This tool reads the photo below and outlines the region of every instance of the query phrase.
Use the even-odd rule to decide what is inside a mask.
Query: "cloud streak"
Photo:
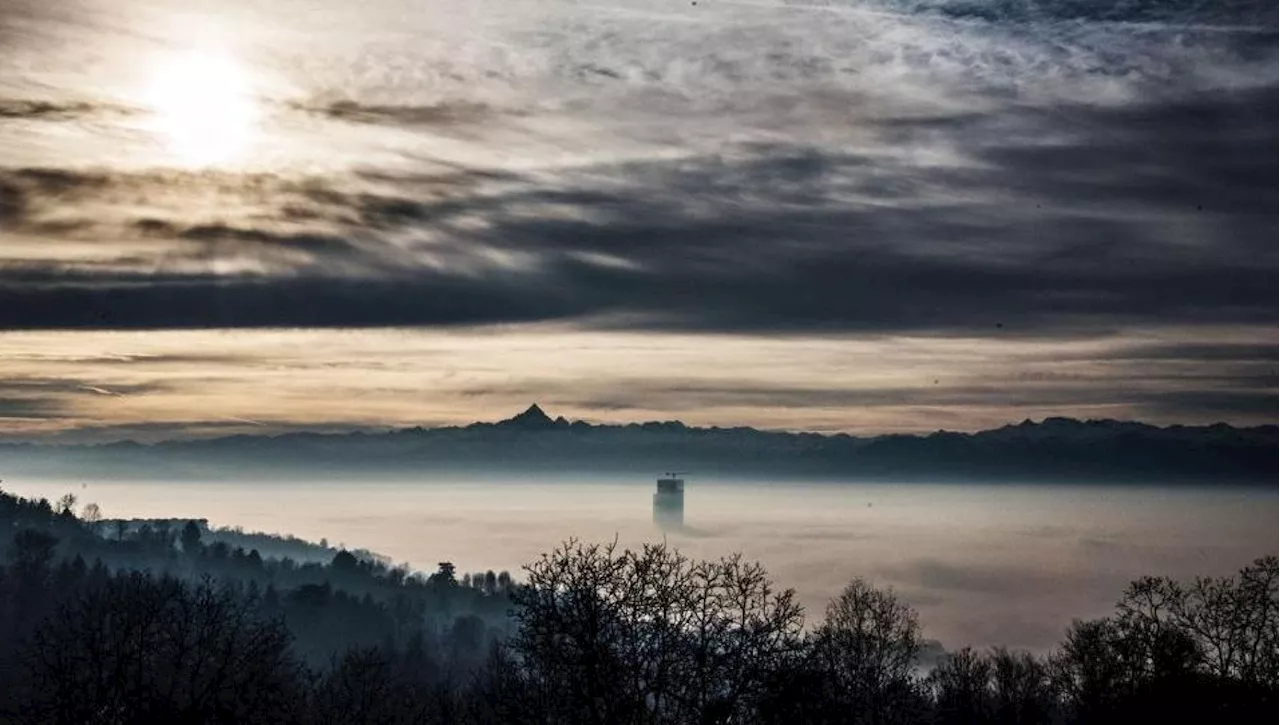
[[[135,111],[121,106],[77,101],[61,102],[8,98],[0,98],[0,121],[60,121],[73,120],[102,115],[127,115]]]

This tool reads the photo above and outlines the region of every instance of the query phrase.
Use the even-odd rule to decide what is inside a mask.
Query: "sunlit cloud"
[[[598,423],[680,419],[691,425],[751,425],[769,429],[840,431],[868,434],[895,431],[971,430],[1053,415],[1144,420],[1160,423],[1271,422],[1276,401],[1274,357],[1267,348],[1246,343],[1257,333],[1179,329],[1117,334],[1106,339],[985,341],[960,337],[849,336],[785,338],[578,331],[566,327],[546,326],[446,332],[402,329],[127,332],[11,332],[0,335],[2,393],[11,409],[0,413],[0,426],[7,435],[56,436],[66,440],[159,439],[175,436],[294,430],[385,430],[392,427],[453,425],[504,418],[537,401],[553,414]]]

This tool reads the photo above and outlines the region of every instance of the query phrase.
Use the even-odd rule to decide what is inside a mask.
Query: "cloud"
[[[460,396],[512,400],[535,398],[553,406],[600,412],[661,410],[676,415],[728,408],[751,409],[900,409],[910,407],[940,409],[1002,409],[1015,419],[1020,409],[1038,415],[1040,411],[1072,409],[1119,410],[1142,419],[1234,419],[1262,417],[1278,405],[1274,375],[1236,379],[1228,374],[1164,378],[1128,371],[1124,373],[1096,374],[1071,382],[1053,380],[1036,383],[991,380],[930,385],[923,381],[911,386],[825,387],[811,384],[782,386],[756,379],[701,381],[666,375],[645,379],[611,378],[600,383],[536,379],[510,384],[463,389]],[[1190,358],[1187,362],[1200,366],[1204,362]]]
[[[25,398],[16,398],[0,397],[0,420],[7,419],[32,420],[57,418],[69,411],[71,407],[65,401]]]
[[[123,393],[98,386],[88,385],[84,385],[81,389],[101,395],[113,397],[124,397]]]
[[[1272,387],[1270,391],[1183,390],[1161,391],[1141,396],[1146,398],[1145,407],[1158,415],[1185,415],[1188,411],[1203,410],[1220,411],[1226,418],[1253,417],[1261,418],[1274,413],[1280,400]],[[1276,379],[1272,375],[1268,381],[1274,386]]]
[[[40,236],[57,236],[94,226],[94,222],[86,218],[68,218],[57,213],[67,206],[94,196],[102,196],[113,184],[114,176],[104,172],[37,167],[33,168],[0,168],[0,220],[9,232],[29,233]],[[0,269],[5,259],[0,257]]]
[[[1275,345],[1229,342],[1205,343],[1201,342],[1180,342],[1176,343],[1139,343],[1123,347],[1109,353],[1109,359],[1152,362],[1185,360],[1189,359],[1209,361],[1264,363],[1274,370],[1277,349]]]
[[[75,120],[104,114],[127,115],[133,113],[131,109],[117,105],[81,101],[59,102],[52,101],[9,98],[0,98],[0,121],[54,121]]]
[[[1274,401],[1277,131],[1275,3],[911,0],[688,2],[660,0],[622,6],[518,5],[479,17],[450,3],[387,1],[374,10],[337,3],[308,18],[268,3],[209,13],[209,29],[229,31],[261,112],[252,153],[222,168],[180,170],[134,114],[147,115],[127,84],[107,89],[83,71],[82,51],[131,67],[164,64],[185,26],[163,12],[139,18],[106,5],[68,15],[43,2],[8,3],[0,13],[0,73],[11,80],[0,103],[0,227],[0,329],[33,331],[135,330],[417,328],[421,332],[519,324],[567,336],[610,333],[678,337],[710,351],[730,337],[896,341],[964,341],[976,356],[920,375],[924,390],[898,378],[861,386],[827,372],[806,381],[756,368],[708,386],[697,380],[636,381],[630,369],[610,377],[639,384],[619,391],[553,390],[586,412],[711,404],[738,416],[767,405],[834,429],[846,424],[835,404],[920,425],[963,424],[983,399],[1011,414],[1027,407],[1109,408],[1159,417],[1261,419]],[[1062,354],[1020,366],[1004,361],[1010,346],[1027,341]],[[513,385],[463,376],[455,383],[498,405]],[[1077,351],[1080,340],[1105,341],[1106,350]]]
[[[1033,335],[1089,334],[1136,325],[1202,324],[1263,325],[1272,320],[1277,276],[1259,260],[1275,259],[1275,197],[1276,126],[1273,88],[1266,92],[1226,93],[1120,110],[1077,107],[983,120],[930,121],[924,128],[894,123],[884,131],[905,148],[945,127],[967,159],[941,167],[922,167],[891,155],[848,154],[795,145],[745,145],[729,155],[570,168],[538,179],[520,175],[453,172],[446,187],[385,177],[374,186],[343,182],[266,180],[252,187],[251,215],[192,224],[145,216],[131,222],[139,237],[173,237],[198,246],[166,249],[164,262],[188,261],[189,274],[138,271],[92,273],[38,261],[0,267],[0,325],[8,327],[129,327],[453,325],[567,319],[620,328],[752,332],[838,332]],[[89,201],[164,181],[35,169],[6,172],[0,181],[10,192],[5,214],[20,225],[60,199]],[[238,274],[200,272],[232,248],[236,254],[270,264]],[[229,180],[188,177],[189,194]]]
[[[371,430],[368,426],[358,422],[335,421],[325,422],[302,420],[275,420],[267,422],[233,416],[223,416],[212,419],[202,418],[177,418],[172,420],[151,422],[132,421],[116,423],[98,423],[75,417],[77,410],[73,405],[59,409],[47,403],[31,408],[31,416],[9,415],[11,401],[0,401],[0,418],[26,418],[23,423],[38,422],[45,424],[37,428],[28,425],[5,436],[5,442],[25,440],[46,444],[107,444],[123,441],[152,442],[171,439],[177,431],[184,438],[209,438],[239,435],[275,435],[302,431],[320,433],[344,433],[360,429]],[[12,411],[21,412],[21,408],[15,406]]]
[[[245,250],[251,255],[263,256],[282,251],[304,253],[306,261],[313,262],[322,257],[340,257],[354,252],[353,240],[332,234],[312,231],[274,231],[265,229],[239,227],[220,222],[207,223],[184,226],[160,219],[144,218],[134,222],[134,227],[144,236],[187,240],[200,243],[212,253],[226,254],[228,247],[235,246]]]
[[[292,109],[344,122],[381,125],[443,127],[464,126],[481,122],[495,115],[495,110],[486,104],[470,102],[445,102],[422,105],[367,104],[351,100],[338,100],[328,102],[292,103],[288,105]]]
[[[108,387],[69,377],[12,376],[0,381],[0,418],[39,419],[52,420],[74,415],[88,398],[107,397],[114,398],[163,390],[163,385],[156,383],[113,384]]]
[[[1006,23],[1065,21],[1083,21],[1095,24],[1112,23],[1174,29],[1218,29],[1235,32],[1268,32],[1276,19],[1276,8],[1265,2],[1207,3],[1196,0],[1163,0],[1159,2],[1114,3],[1103,0],[1015,0],[1011,2],[981,3],[970,0],[910,0],[906,2],[878,0],[868,3],[834,0],[782,0],[787,7],[829,8],[870,6],[897,10],[905,15],[935,14],[944,18]]]
[[[81,394],[85,392],[100,395],[104,393],[104,388],[84,381],[57,377],[47,377],[28,376],[24,377],[12,377],[0,382],[0,388],[6,395],[21,395],[29,393],[68,394]],[[137,394],[159,389],[159,385],[152,383],[140,383],[127,385],[112,385],[110,395]]]
[[[123,434],[162,438],[204,434],[192,416],[215,422],[231,416],[269,423],[271,431],[331,425],[365,429],[458,424],[506,418],[537,400],[554,415],[611,423],[678,418],[691,425],[750,425],[761,428],[869,434],[991,428],[1020,419],[1062,415],[1080,418],[1138,419],[1157,424],[1231,422],[1248,425],[1274,423],[1275,387],[1273,361],[1252,359],[1244,349],[1238,359],[1198,358],[1195,346],[1183,357],[1131,357],[1128,349],[1149,350],[1162,344],[1121,334],[1100,340],[981,339],[941,337],[676,335],[650,332],[590,332],[568,325],[433,329],[346,329],[5,332],[0,380],[36,377],[65,383],[56,393],[32,388],[0,398],[60,400],[60,413],[44,420],[98,441],[114,434],[108,424],[156,421],[155,428]],[[1183,340],[1216,341],[1203,330],[1173,330],[1162,333],[1170,349]],[[77,388],[84,384],[127,393],[125,397],[100,396]],[[1233,349],[1230,339],[1216,338],[1224,350]]]

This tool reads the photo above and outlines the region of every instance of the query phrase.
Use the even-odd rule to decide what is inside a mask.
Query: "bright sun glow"
[[[259,113],[244,70],[231,56],[209,51],[190,51],[157,64],[144,99],[155,115],[154,129],[163,139],[170,153],[182,164],[192,166],[207,166],[233,163],[245,157],[253,144]]]

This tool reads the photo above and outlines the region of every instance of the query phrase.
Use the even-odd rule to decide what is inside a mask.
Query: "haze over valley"
[[[519,578],[520,567],[569,537],[634,546],[664,540],[692,556],[714,558],[738,551],[765,564],[780,585],[797,588],[799,600],[815,617],[846,580],[856,575],[895,589],[919,611],[926,633],[948,647],[1004,645],[1046,651],[1058,642],[1071,620],[1107,613],[1128,581],[1152,572],[1183,578],[1231,573],[1264,552],[1276,553],[1277,501],[1270,488],[1040,485],[813,483],[778,479],[767,482],[687,477],[684,529],[663,531],[651,521],[652,475],[625,476],[580,476],[570,483],[547,477],[455,481],[426,477],[387,482],[365,479],[314,481],[127,482],[6,480],[5,490],[55,500],[68,491],[100,505],[106,516],[133,518],[208,518],[213,525],[298,535],[305,539],[368,549],[429,573],[440,560],[455,562],[461,572],[508,569]]]

